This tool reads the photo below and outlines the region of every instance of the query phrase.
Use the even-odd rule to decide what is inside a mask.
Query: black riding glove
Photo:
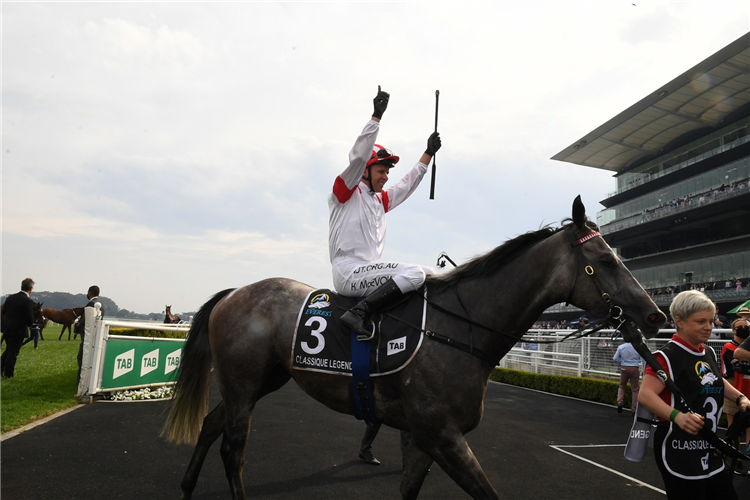
[[[378,92],[377,96],[373,99],[374,106],[373,117],[381,119],[383,114],[387,108],[389,100],[389,94],[381,90],[381,86],[378,86]]]
[[[427,144],[427,148],[425,151],[425,153],[433,157],[441,147],[441,140],[438,132],[433,132],[428,139]]]

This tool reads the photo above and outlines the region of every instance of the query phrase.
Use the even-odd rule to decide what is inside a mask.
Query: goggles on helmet
[[[396,164],[400,159],[398,156],[394,155],[392,151],[380,145],[375,144],[370,158],[367,163],[367,166],[377,163],[389,164],[392,166]]]

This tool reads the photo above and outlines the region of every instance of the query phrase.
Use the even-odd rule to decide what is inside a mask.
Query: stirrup
[[[372,326],[371,332],[369,336],[361,334],[357,335],[357,340],[360,341],[369,341],[373,339],[375,335],[375,324],[371,322],[371,328]]]

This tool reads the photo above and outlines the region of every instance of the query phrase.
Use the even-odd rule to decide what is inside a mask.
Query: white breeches
[[[432,267],[396,262],[375,261],[370,262],[349,258],[340,258],[333,262],[333,281],[335,290],[342,295],[356,297],[362,297],[368,295],[392,277],[403,294],[415,290],[424,284],[427,275],[436,273]]]

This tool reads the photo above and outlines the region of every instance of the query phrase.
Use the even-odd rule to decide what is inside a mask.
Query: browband
[[[596,231],[589,234],[579,239],[578,240],[578,244],[581,244],[595,237],[600,236],[601,236],[600,232]]]

